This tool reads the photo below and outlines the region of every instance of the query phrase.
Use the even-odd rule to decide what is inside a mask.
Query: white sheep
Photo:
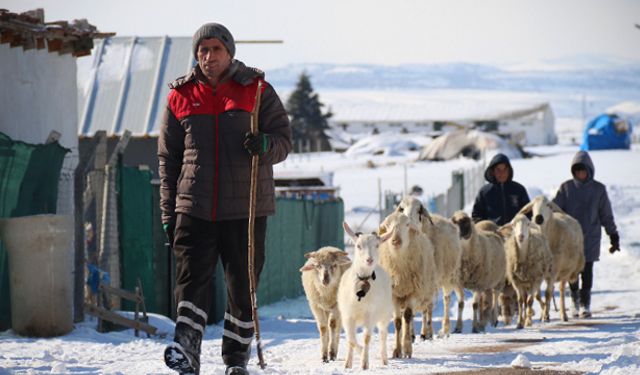
[[[353,349],[358,348],[361,352],[361,368],[366,370],[369,366],[369,346],[374,325],[378,328],[380,340],[380,355],[383,365],[388,365],[386,346],[388,327],[392,314],[392,300],[391,281],[388,275],[378,263],[378,248],[380,243],[385,241],[389,238],[390,234],[379,237],[375,234],[355,234],[345,221],[344,226],[345,231],[354,242],[354,253],[352,266],[345,272],[340,282],[338,293],[338,307],[342,316],[342,320],[348,343],[348,350],[345,363],[345,368],[351,368],[353,360]],[[356,330],[358,326],[363,326],[364,336],[364,348],[357,344]]]
[[[500,231],[506,239],[504,246],[506,257],[506,273],[509,281],[516,291],[517,297],[518,318],[517,325],[519,329],[532,325],[533,313],[532,303],[535,296],[539,298],[541,282],[552,274],[553,258],[546,237],[540,233],[537,227],[533,227],[529,219],[524,214],[517,214],[510,223],[503,226]],[[543,308],[542,319],[549,306],[544,303],[540,302]],[[551,288],[552,284],[546,287]]]
[[[493,325],[497,325],[497,302],[498,296],[504,286],[506,262],[503,246],[503,239],[496,233],[478,229],[469,216],[462,211],[456,211],[452,217],[452,222],[458,226],[460,233],[463,252],[461,266],[462,281],[465,288],[473,291],[473,323],[472,332],[477,333],[484,329],[487,319],[490,319]]]
[[[310,308],[315,318],[321,342],[321,354],[323,362],[336,359],[340,334],[341,321],[337,303],[337,293],[340,280],[344,272],[351,263],[346,252],[334,247],[324,247],[316,251],[304,254],[308,261],[300,268],[302,283]]]
[[[448,219],[436,214],[431,214],[417,198],[405,195],[395,210],[408,216],[415,225],[421,227],[423,232],[427,235],[433,244],[435,265],[438,273],[437,285],[442,288],[443,300],[443,314],[442,327],[437,336],[442,337],[448,335],[450,331],[450,321],[449,316],[451,297],[451,293],[455,291],[458,302],[458,312],[456,326],[456,331],[460,333],[462,326],[462,311],[464,303],[464,292],[460,275],[460,269],[462,250],[458,228]],[[423,320],[423,326],[428,323]]]
[[[382,243],[380,247],[380,264],[390,275],[393,287],[394,322],[396,333],[396,341],[393,353],[394,358],[405,357],[409,359],[412,355],[413,316],[415,311],[422,311],[425,316],[426,323],[422,328],[422,337],[429,338],[433,337],[432,322],[433,302],[437,289],[437,278],[433,247],[428,237],[422,232],[421,228],[415,226],[406,215],[395,212],[386,218],[380,226],[381,233],[392,234],[391,240]]]
[[[568,321],[565,305],[565,288],[567,282],[571,283],[576,281],[585,264],[582,229],[577,221],[566,213],[554,203],[542,195],[536,197],[521,209],[519,213],[526,214],[532,212],[532,221],[540,227],[542,233],[546,236],[553,257],[554,273],[547,282],[552,284],[558,281],[560,296],[560,313],[562,321]],[[549,320],[548,307],[544,319]],[[551,298],[550,294],[546,299],[548,305]]]

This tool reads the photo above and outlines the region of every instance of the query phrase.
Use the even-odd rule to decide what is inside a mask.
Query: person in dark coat
[[[489,183],[482,187],[477,195],[473,206],[472,215],[472,219],[476,222],[483,220],[490,220],[494,222],[498,225],[503,225],[511,221],[521,208],[527,204],[530,200],[526,190],[522,185],[512,180],[514,173],[508,157],[500,153],[493,157],[485,172],[485,178]]]
[[[235,43],[232,35],[225,26],[215,23],[208,23],[199,28],[193,36],[192,52],[197,64],[190,73],[171,83],[158,141],[158,150],[162,222],[176,259],[176,282],[175,293],[177,312],[174,340],[164,351],[166,366],[182,374],[199,374],[201,345],[213,297],[212,282],[218,260],[222,263],[227,288],[227,302],[222,333],[222,357],[227,369],[225,375],[246,374],[254,330],[248,270],[248,226],[252,156],[259,156],[255,216],[253,236],[255,252],[253,262],[256,287],[264,264],[267,217],[275,212],[273,165],[284,160],[292,148],[290,123],[282,102],[273,87],[265,80],[265,73],[234,59]],[[258,133],[251,134],[251,113],[259,108]],[[260,102],[256,103],[259,86],[261,91]]]
[[[584,240],[585,267],[581,273],[582,287],[579,289],[579,280],[574,283],[570,284],[573,306],[572,315],[587,318],[591,316],[590,308],[591,290],[593,283],[593,264],[600,258],[601,227],[604,227],[606,232],[610,239],[610,254],[619,251],[619,238],[610,202],[607,193],[605,185],[594,179],[595,169],[589,154],[585,151],[580,151],[574,156],[571,166],[572,179],[565,181],[560,187],[553,201],[568,214],[577,220],[580,224],[583,232]]]

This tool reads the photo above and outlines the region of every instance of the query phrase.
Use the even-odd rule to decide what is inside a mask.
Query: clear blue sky
[[[0,0],[0,7],[19,12],[39,7],[44,8],[47,21],[86,18],[102,31],[112,31],[122,36],[153,36],[157,35],[190,36],[201,24],[213,21],[225,24],[237,39],[283,39],[284,45],[238,45],[237,57],[252,65],[267,69],[294,63],[334,63],[415,64],[460,61],[482,63],[523,63],[577,56],[605,56],[640,62],[640,30],[633,25],[640,24],[640,0],[337,0],[248,0],[244,1],[180,0],[47,0]]]

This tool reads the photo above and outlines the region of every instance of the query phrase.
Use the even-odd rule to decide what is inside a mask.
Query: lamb
[[[484,329],[488,315],[493,325],[497,325],[497,301],[498,295],[504,286],[506,262],[502,238],[496,233],[478,229],[467,214],[462,211],[456,211],[452,217],[452,222],[459,227],[463,252],[461,264],[461,274],[464,287],[473,291],[474,296],[473,305],[473,323],[472,332],[477,333]],[[483,306],[487,306],[486,312]]]
[[[585,264],[585,259],[583,247],[583,234],[579,223],[546,197],[541,195],[535,198],[521,209],[519,213],[526,214],[532,212],[532,221],[539,226],[542,233],[546,236],[553,258],[554,267],[552,276],[546,282],[552,285],[559,281],[560,301],[560,313],[562,321],[568,321],[565,305],[565,288],[567,282],[571,283],[576,281]],[[549,320],[548,307],[544,317],[545,321]],[[546,298],[548,306],[551,295]]]
[[[311,310],[315,318],[321,342],[321,354],[323,363],[336,359],[340,333],[341,322],[339,310],[337,304],[337,295],[339,282],[344,272],[351,263],[346,252],[334,247],[324,247],[316,251],[304,254],[308,261],[300,268],[303,287]]]
[[[396,331],[396,341],[393,353],[394,358],[406,357],[411,358],[412,352],[413,318],[415,310],[422,311],[426,316],[426,323],[422,328],[422,337],[431,338],[433,334],[432,323],[433,300],[436,293],[438,276],[436,271],[433,246],[427,236],[422,232],[421,228],[415,226],[407,216],[398,212],[394,212],[385,219],[381,225],[380,231],[392,235],[391,240],[380,244],[380,264],[389,274],[392,280],[393,290],[394,323]]]
[[[504,247],[506,256],[506,269],[507,277],[517,294],[517,301],[518,315],[517,328],[521,329],[532,325],[533,313],[532,305],[534,296],[540,298],[540,287],[543,279],[551,277],[553,264],[553,258],[546,239],[536,228],[532,227],[529,219],[524,214],[517,214],[511,221],[500,229],[506,239]],[[544,318],[549,302],[544,303],[540,301],[543,308],[542,318]],[[547,295],[550,296],[552,284],[547,284]],[[525,304],[526,306],[526,318],[525,315]]]
[[[355,243],[353,264],[344,274],[340,282],[338,290],[338,307],[342,317],[343,326],[348,342],[348,350],[345,363],[345,368],[351,368],[353,360],[353,350],[357,347],[361,352],[361,366],[363,370],[369,368],[369,347],[373,327],[377,326],[380,339],[380,355],[383,365],[388,365],[386,346],[388,327],[392,314],[392,292],[391,279],[378,263],[378,245],[390,238],[391,234],[379,237],[375,234],[355,234],[345,221],[343,225],[345,231]],[[364,348],[357,344],[356,330],[358,326],[363,326],[364,336]]]
[[[460,268],[462,252],[458,228],[446,218],[436,214],[430,214],[417,198],[405,195],[395,211],[407,215],[415,226],[421,226],[423,233],[427,234],[433,245],[434,251],[434,258],[439,277],[436,284],[442,288],[444,309],[441,329],[437,336],[443,337],[449,334],[450,328],[449,310],[452,290],[456,292],[458,303],[458,312],[456,326],[456,332],[460,332],[462,327],[462,311],[464,303],[464,292],[460,275]],[[427,323],[423,321],[423,326]]]

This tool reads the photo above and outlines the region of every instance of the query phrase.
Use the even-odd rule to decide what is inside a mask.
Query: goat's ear
[[[300,268],[300,272],[309,271],[314,270],[317,264],[313,258],[309,259],[308,259],[304,265]]]
[[[345,231],[350,238],[355,242],[357,238],[357,236],[350,227],[345,220],[343,223],[343,227]]]
[[[522,207],[518,213],[525,214],[525,215],[531,212],[534,203],[535,202],[531,201],[528,203],[523,207]]]
[[[310,259],[314,257],[316,253],[314,252],[308,252],[304,254],[304,256],[306,259]]]
[[[507,238],[511,235],[513,231],[513,227],[512,223],[507,223],[499,228],[497,232],[500,236],[506,239]]]
[[[564,214],[565,212],[555,203],[551,201],[548,204],[548,206],[553,212],[562,213]]]

